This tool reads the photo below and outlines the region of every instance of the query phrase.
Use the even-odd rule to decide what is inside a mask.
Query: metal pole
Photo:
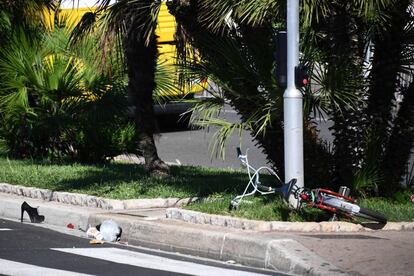
[[[285,183],[296,177],[298,187],[304,187],[303,150],[303,113],[302,108],[303,102],[301,92],[295,87],[295,68],[299,63],[299,0],[288,0],[287,3],[287,87],[284,93],[284,149],[285,171]],[[292,207],[296,208],[299,202],[291,195],[288,202]]]

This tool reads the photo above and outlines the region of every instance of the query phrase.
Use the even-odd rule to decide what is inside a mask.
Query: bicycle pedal
[[[275,192],[275,188],[267,186],[262,185],[258,185],[258,188],[263,191],[272,192],[272,191]]]

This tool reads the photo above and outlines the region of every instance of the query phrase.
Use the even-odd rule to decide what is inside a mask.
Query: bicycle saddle
[[[282,186],[280,191],[283,197],[287,202],[288,200],[293,188],[295,185],[298,179],[294,178],[287,183],[286,183]]]

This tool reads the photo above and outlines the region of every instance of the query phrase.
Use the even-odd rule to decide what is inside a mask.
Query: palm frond
[[[158,61],[155,74],[155,81],[157,85],[153,94],[154,95],[154,99],[158,104],[162,104],[167,101],[177,98],[177,95],[181,95],[184,99],[185,95],[184,92],[178,85],[175,80],[170,77],[177,73],[175,66],[167,63]]]
[[[3,96],[1,96],[0,101],[0,107],[3,112],[9,112],[13,113],[17,110],[25,109],[29,108],[28,97],[28,93],[26,88],[24,87],[23,87],[13,92]]]
[[[310,26],[315,23],[319,23],[322,19],[328,15],[328,13],[330,6],[331,1],[323,0],[304,0],[303,2],[302,0],[301,13],[301,18],[303,21],[303,25],[305,28]]]
[[[228,24],[229,20],[232,15],[234,7],[237,5],[238,1],[232,0],[221,0],[217,1],[211,0],[205,0],[200,2],[199,17],[199,21],[209,29],[215,32],[219,32],[224,30]]]
[[[188,112],[191,113],[190,125],[203,127],[207,125],[207,121],[208,122],[213,119],[218,117],[224,105],[224,99],[219,97],[211,97],[199,102],[191,108]]]
[[[285,13],[285,8],[286,1],[278,1],[266,0],[262,1],[250,0],[239,1],[229,0],[202,0],[200,4],[199,20],[204,26],[216,33],[222,33],[228,27],[232,28],[237,26],[236,22],[250,25],[251,26],[258,26],[267,23],[274,24],[277,18],[279,22],[282,21]]]
[[[396,0],[352,0],[352,4],[358,12],[359,16],[372,19],[381,17],[380,15],[382,11],[386,10],[386,9],[394,4]]]
[[[47,15],[48,11],[54,10],[56,7],[54,0],[34,0],[30,1],[24,0],[16,0],[12,1],[3,1],[3,3],[0,3],[0,8],[4,11],[9,14],[12,25],[20,27],[24,27],[29,29],[34,26],[41,27],[49,26],[47,21],[49,20]],[[31,33],[32,35],[35,33]]]
[[[337,111],[342,112],[347,109],[352,110],[356,109],[362,99],[363,88],[363,84],[361,80],[354,77],[347,77],[352,76],[353,72],[345,72],[346,68],[341,68],[344,70],[329,70],[326,66],[322,65],[316,64],[312,76],[312,83],[315,88],[312,92],[312,102],[308,103],[318,104],[318,107],[313,107],[325,112],[333,106]]]
[[[365,197],[370,191],[373,191],[377,190],[377,186],[383,179],[383,178],[380,172],[377,167],[374,167],[368,166],[358,170],[354,175],[352,186],[354,191]]]
[[[73,27],[73,30],[71,34],[70,40],[72,43],[76,43],[86,36],[92,33],[97,23],[97,17],[100,15],[96,12],[86,12],[82,17],[76,26]]]
[[[120,34],[124,34],[127,28],[131,23],[134,30],[139,30],[141,36],[147,45],[151,38],[155,33],[158,15],[161,7],[161,1],[137,0],[120,0],[111,5],[110,6],[108,1],[103,1],[100,6],[97,12],[102,13],[102,21],[104,26],[104,30],[111,33],[114,32]]]
[[[282,0],[275,1],[273,0],[267,0],[265,1],[242,1],[243,4],[239,5],[235,7],[234,13],[236,20],[242,23],[247,24],[251,26],[260,26],[267,23],[273,23],[277,20],[278,21],[284,21],[285,10],[286,1]]]
[[[211,141],[209,146],[209,150],[211,154],[211,158],[216,157],[221,157],[224,161],[225,157],[225,147],[229,137],[231,137],[235,131],[237,131],[241,140],[242,132],[246,127],[245,123],[238,123],[230,122],[226,120],[217,118],[213,118],[208,121],[204,121],[200,126],[218,127],[219,128],[214,134]]]
[[[10,30],[12,25],[9,15],[4,11],[0,11],[0,32],[4,32],[6,30]]]

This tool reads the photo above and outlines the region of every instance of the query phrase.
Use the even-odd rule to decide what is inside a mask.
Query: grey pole
[[[287,3],[287,87],[284,93],[284,152],[285,174],[285,183],[296,177],[298,187],[304,187],[303,142],[303,120],[302,109],[303,101],[301,92],[295,87],[295,68],[299,63],[299,0],[288,0]],[[296,208],[299,202],[291,195],[289,199],[289,203],[292,207]]]

